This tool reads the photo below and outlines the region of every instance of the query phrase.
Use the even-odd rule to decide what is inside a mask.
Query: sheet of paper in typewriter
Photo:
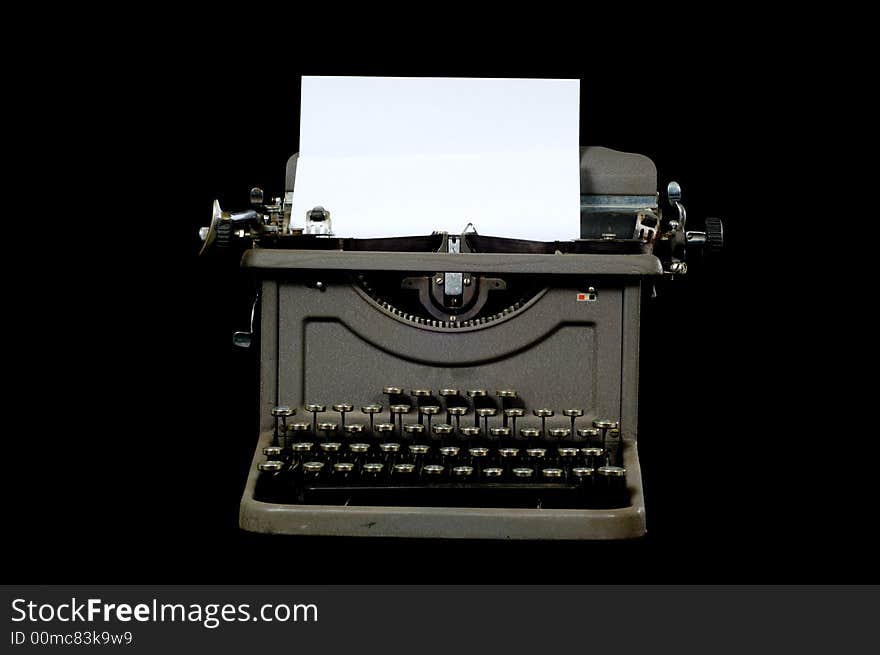
[[[294,194],[292,225],[302,227],[307,210],[319,205],[330,211],[335,235],[360,238],[428,234],[439,229],[459,234],[469,222],[485,235],[545,240],[578,238],[579,234],[579,80],[546,79],[325,77],[305,76],[302,81],[300,152]]]

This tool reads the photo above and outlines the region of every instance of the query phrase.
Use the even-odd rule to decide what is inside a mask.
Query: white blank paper
[[[300,142],[291,225],[303,226],[307,210],[319,204],[330,211],[335,235],[342,237],[378,237],[424,235],[441,229],[458,234],[471,222],[480,234],[539,240],[570,239],[579,237],[579,81],[467,78],[302,77]]]

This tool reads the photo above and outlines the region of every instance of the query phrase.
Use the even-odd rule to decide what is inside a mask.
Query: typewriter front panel
[[[565,427],[571,423],[561,412],[564,408],[582,408],[585,423],[597,417],[620,416],[621,390],[621,348],[622,286],[605,286],[594,301],[577,300],[582,293],[570,280],[548,282],[546,290],[505,319],[471,329],[429,329],[391,315],[364,296],[346,276],[324,276],[320,291],[305,278],[282,282],[278,289],[278,396],[264,399],[264,407],[287,403],[302,407],[310,403],[350,403],[357,406],[389,403],[381,391],[388,385],[431,390],[434,401],[440,388],[456,388],[466,397],[467,390],[484,389],[497,405],[496,390],[513,389],[529,413],[518,426],[531,428],[540,421],[530,414],[533,408],[555,408],[555,415],[546,420],[547,427]],[[318,418],[338,421],[339,416],[330,414]]]
[[[638,316],[640,277],[619,275],[533,275],[535,292],[523,302],[487,321],[459,328],[418,319],[367,293],[354,270],[296,270],[270,272],[262,281],[262,355],[261,436],[241,509],[241,526],[248,530],[289,534],[363,535],[459,538],[509,538],[610,539],[640,536],[645,530],[640,471],[636,448]],[[297,494],[267,495],[259,468],[267,452],[296,439],[312,446],[293,468],[324,463],[310,487],[307,473],[300,473]],[[583,491],[584,482],[575,471],[590,465],[595,472],[605,463],[626,471],[626,478],[590,481],[586,485],[618,484],[614,497]],[[271,409],[280,405],[294,407],[301,432],[287,439],[280,435]],[[411,484],[394,477],[392,466],[416,464]],[[616,430],[591,430],[595,420],[614,418]],[[354,464],[353,473],[339,483],[336,463]],[[606,443],[609,460],[581,454]],[[487,469],[502,471],[497,479],[484,480]],[[353,454],[365,441],[370,454]],[[372,464],[382,464],[381,472],[366,474]],[[529,479],[516,478],[524,467],[531,471]],[[352,424],[361,424],[363,432],[349,433]],[[435,414],[422,414],[424,406],[438,408]],[[436,478],[425,475],[430,469],[442,469]],[[343,416],[333,406],[351,407]],[[454,477],[464,469],[469,469],[468,478]],[[382,407],[375,415],[361,409]],[[545,477],[557,469],[560,478]],[[329,441],[337,450],[323,450]],[[401,393],[384,393],[396,386]]]

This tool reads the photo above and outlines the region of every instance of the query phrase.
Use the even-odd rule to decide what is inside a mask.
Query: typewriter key
[[[353,443],[348,446],[349,456],[348,458],[357,463],[359,463],[363,461],[370,449],[370,444],[364,443]]]
[[[552,428],[548,430],[549,436],[558,439],[562,439],[567,437],[571,434],[569,428]]]
[[[541,418],[541,435],[543,438],[546,434],[546,418],[554,416],[554,412],[552,409],[544,408],[541,408],[533,410],[533,415],[537,417]]]
[[[441,410],[440,406],[434,405],[427,405],[418,408],[419,416],[419,423],[422,424],[422,415],[427,416],[427,427],[430,434],[432,416],[438,414]]]
[[[482,475],[487,478],[497,478],[503,476],[503,469],[496,467],[490,467],[482,470]]]
[[[473,467],[469,466],[459,466],[453,468],[452,471],[453,476],[460,478],[469,477],[474,471]]]
[[[409,394],[414,397],[430,397],[431,393],[431,390],[425,389],[412,389]]]
[[[380,450],[388,461],[392,460],[400,451],[401,447],[399,443],[395,442],[387,442],[379,445]]]
[[[333,464],[333,471],[334,477],[338,480],[345,480],[351,477],[354,473],[355,465],[350,462],[337,462]]]
[[[460,432],[463,437],[475,437],[480,435],[481,431],[479,427],[475,426],[466,426],[461,428]]]
[[[391,386],[383,387],[383,394],[389,396],[396,395],[400,395],[404,392],[402,387]]]
[[[346,403],[342,403],[338,404],[333,404],[332,409],[340,414],[340,421],[343,431],[345,428],[345,414],[353,410],[353,405]]]
[[[484,447],[478,447],[474,448],[470,448],[468,452],[471,457],[478,458],[482,458],[487,457],[489,453],[489,449]]]
[[[522,428],[520,431],[520,435],[528,440],[530,444],[532,440],[541,436],[540,430],[533,428]]]
[[[606,506],[617,507],[627,505],[626,492],[626,469],[622,467],[610,465],[598,467],[596,472],[599,477],[600,487],[603,496],[602,501]]]
[[[445,446],[440,448],[439,449],[440,456],[441,462],[445,465],[449,465],[451,461],[458,457],[460,451],[459,447],[453,446]]]
[[[352,424],[347,424],[343,426],[345,432],[350,435],[357,435],[362,434],[365,430],[365,425],[358,423]]]
[[[408,447],[411,462],[418,467],[421,465],[429,451],[431,447],[421,444],[413,444]]]
[[[606,442],[608,430],[617,429],[619,426],[616,421],[597,419],[592,422],[593,427],[601,431],[601,444],[603,449],[606,448]]]
[[[487,396],[487,393],[485,389],[471,389],[466,392],[468,397],[474,398]]]
[[[418,435],[422,435],[425,431],[425,426],[420,424],[408,424],[404,426],[404,431],[410,438],[414,438]]]
[[[414,464],[408,463],[400,463],[394,465],[392,469],[392,475],[398,477],[409,477],[414,473],[416,468]]]
[[[257,488],[255,492],[270,502],[284,502],[287,491],[287,478],[286,465],[279,461],[273,460],[260,463],[258,465],[259,476],[256,482]]]
[[[560,468],[544,468],[542,471],[542,477],[550,479],[561,479],[564,475],[564,470]]]
[[[278,461],[282,461],[282,448],[278,446],[268,446],[263,449],[263,453],[267,458],[269,460]]]
[[[530,468],[521,467],[519,468],[513,468],[512,472],[515,477],[523,479],[527,478],[531,478],[533,476],[534,470]]]
[[[326,406],[319,404],[308,404],[304,407],[307,412],[313,413],[313,419],[312,423],[313,429],[313,434],[317,435],[317,417],[318,413],[326,412]]]
[[[324,433],[324,440],[330,440],[331,436],[331,433],[335,432],[338,426],[334,423],[327,422],[323,422],[318,424],[317,429]]]
[[[593,447],[582,448],[580,452],[584,455],[586,464],[588,467],[595,468],[601,465],[604,454],[603,448]]]
[[[271,414],[274,418],[274,437],[277,443],[279,435],[279,429],[278,420],[280,417],[282,422],[281,431],[286,432],[287,426],[286,419],[296,414],[296,410],[294,408],[287,406],[276,406],[271,409]]]
[[[293,456],[293,462],[294,466],[303,462],[306,457],[308,457],[312,450],[313,446],[312,442],[298,442],[292,444],[291,449]]]
[[[503,425],[507,425],[508,418],[510,421],[510,426],[514,437],[517,433],[516,428],[516,418],[524,416],[525,411],[521,408],[508,408],[503,410]]]
[[[391,419],[390,423],[398,425],[398,434],[403,435],[403,415],[408,414],[411,410],[411,406],[404,404],[396,404],[389,407]],[[394,419],[396,415],[398,419]]]
[[[475,414],[477,415],[477,420],[482,417],[483,421],[483,433],[488,435],[488,421],[489,417],[493,417],[497,415],[497,409],[493,407],[489,408],[480,408],[475,410]]]
[[[509,389],[503,390],[497,390],[496,395],[501,398],[517,398],[517,391]]]
[[[510,436],[511,432],[511,428],[504,426],[497,426],[489,429],[489,434],[494,437],[505,437]]]
[[[526,450],[526,456],[534,458],[542,458],[546,456],[547,449],[541,448],[530,448]]]
[[[421,469],[425,474],[431,477],[438,477],[442,475],[445,469],[445,467],[441,465],[430,464],[425,466]]]
[[[593,439],[600,437],[600,431],[595,428],[578,428],[577,431],[577,435],[586,439],[589,447],[592,443]]]
[[[439,436],[441,440],[441,444],[445,443],[448,437],[453,431],[453,427],[448,424],[444,424],[440,423],[433,426],[433,430],[434,434]]]
[[[447,415],[455,418],[455,427],[457,431],[460,427],[460,417],[467,413],[468,408],[463,406],[454,406],[450,407],[447,407]]]
[[[570,471],[581,488],[583,494],[591,494],[591,490],[593,486],[593,481],[594,469],[590,467],[575,467]]]
[[[302,468],[307,478],[315,478],[319,477],[321,472],[324,467],[324,462],[316,461],[310,461],[304,463]]]
[[[570,435],[573,436],[577,434],[575,424],[576,418],[583,416],[584,412],[582,409],[566,409],[561,412],[565,417],[570,417],[571,421],[570,431]]]
[[[374,415],[382,411],[382,406],[376,404],[363,406],[361,408],[362,413],[369,415],[370,419],[370,432],[372,433],[374,430]]]
[[[459,390],[452,388],[441,388],[437,393],[442,397],[451,397],[459,395]]]
[[[503,458],[510,458],[518,456],[520,450],[516,448],[502,448],[498,450],[499,455]]]
[[[560,457],[566,460],[572,460],[577,457],[578,452],[578,448],[559,448],[558,453]]]
[[[328,454],[337,453],[341,450],[343,444],[336,442],[325,442],[320,444],[320,448],[323,452]]]
[[[382,463],[374,462],[363,464],[362,472],[367,480],[374,481],[378,479],[383,469],[384,465]]]

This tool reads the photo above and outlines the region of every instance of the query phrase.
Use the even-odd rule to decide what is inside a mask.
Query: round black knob
[[[705,219],[705,225],[706,239],[705,244],[706,252],[710,254],[719,254],[723,249],[724,240],[722,219],[710,217]]]

